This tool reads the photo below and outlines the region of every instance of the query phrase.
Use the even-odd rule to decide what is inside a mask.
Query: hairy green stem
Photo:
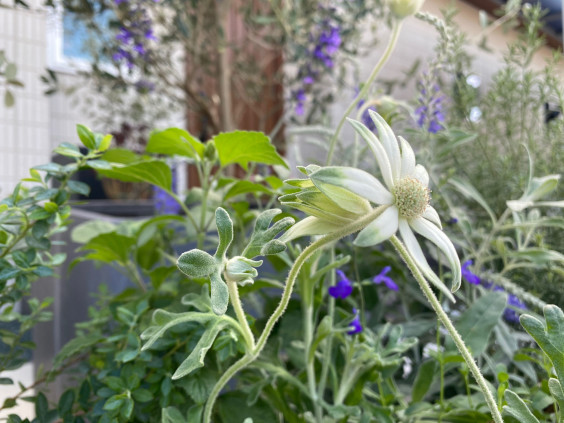
[[[285,311],[290,300],[294,284],[303,265],[318,249],[323,248],[329,244],[362,229],[383,213],[387,206],[380,206],[361,218],[354,221],[339,230],[324,236],[311,244],[298,256],[289,272],[281,299],[278,306],[268,320],[262,333],[257,342],[253,351],[248,353],[230,367],[216,383],[209,396],[204,409],[203,419],[204,423],[210,423],[214,404],[221,390],[238,371],[244,368],[258,357],[265,346],[274,326]]]
[[[472,373],[482,392],[490,409],[495,423],[503,423],[502,417],[497,407],[496,401],[489,389],[486,381],[468,349],[465,345],[463,340],[450,319],[443,309],[430,286],[419,270],[403,243],[394,235],[390,239],[393,244],[419,284],[421,289],[440,320],[447,330]]]
[[[369,77],[363,86],[360,92],[351,103],[343,115],[331,139],[327,159],[325,164],[329,166],[332,160],[336,143],[343,125],[346,119],[361,100],[365,98],[372,84],[379,73],[388,60],[396,46],[401,27],[401,21],[394,24],[390,38],[386,49],[373,69]]]
[[[306,370],[309,394],[314,406],[315,416],[317,422],[321,423],[322,419],[322,409],[318,401],[315,373],[315,360],[314,356],[310,361],[310,355],[312,346],[313,334],[313,303],[309,303],[304,305],[304,337]],[[307,294],[311,297],[311,292]]]
[[[242,333],[244,337],[247,344],[248,350],[252,351],[255,347],[255,343],[254,336],[251,330],[245,315],[240,299],[238,291],[237,283],[225,277],[228,288],[230,300],[235,312],[238,321],[242,329]]]

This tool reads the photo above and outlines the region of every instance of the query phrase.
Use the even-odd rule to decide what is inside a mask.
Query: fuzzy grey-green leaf
[[[229,294],[228,289],[226,283],[222,279],[218,271],[210,276],[210,296],[212,308],[213,312],[217,315],[222,315],[226,312],[229,300]]]
[[[215,272],[218,266],[216,260],[211,255],[204,251],[198,249],[194,249],[184,253],[178,258],[177,265],[180,270],[189,277],[197,278],[209,276]]]
[[[216,218],[216,224],[218,232],[219,238],[219,242],[215,257],[219,259],[223,258],[233,239],[233,223],[228,213],[224,208],[218,207],[215,214]]]

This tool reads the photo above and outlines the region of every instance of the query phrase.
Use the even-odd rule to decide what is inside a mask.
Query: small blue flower
[[[479,277],[470,270],[469,267],[473,264],[473,260],[469,260],[462,264],[461,271],[462,275],[467,281],[468,282],[475,285],[479,285],[481,281]]]
[[[380,273],[373,278],[373,282],[377,284],[381,284],[383,282],[386,286],[389,289],[395,291],[399,291],[399,287],[398,286],[390,277],[386,276],[389,271],[391,270],[391,266],[386,266]]]
[[[353,312],[355,315],[354,319],[352,321],[348,326],[352,329],[346,333],[352,335],[354,335],[362,332],[363,330],[359,317],[359,313],[357,309],[353,307]]]
[[[444,129],[442,124],[445,120],[444,109],[444,104],[445,97],[441,95],[439,86],[435,84],[431,90],[427,90],[422,82],[419,82],[420,95],[418,99],[419,105],[416,109],[415,112],[417,123],[419,127],[424,128],[431,133],[436,133]]]
[[[352,293],[353,289],[353,285],[352,283],[341,270],[335,270],[338,276],[338,280],[336,285],[329,288],[328,293],[333,297],[337,299],[344,299],[348,297]]]

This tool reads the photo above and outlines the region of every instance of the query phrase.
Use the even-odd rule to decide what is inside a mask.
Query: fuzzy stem
[[[238,291],[237,282],[230,280],[226,277],[226,281],[228,288],[230,300],[235,312],[238,321],[241,326],[243,335],[247,344],[248,350],[252,351],[255,347],[255,343],[254,336],[251,330],[245,315],[240,299]]]
[[[258,357],[265,346],[275,324],[285,311],[289,303],[295,282],[303,264],[319,249],[323,248],[329,244],[362,229],[378,217],[389,206],[380,206],[361,218],[352,222],[341,229],[326,235],[311,244],[298,256],[289,272],[284,290],[279,304],[268,320],[262,333],[257,342],[253,351],[248,353],[230,367],[216,383],[209,396],[204,409],[203,418],[203,423],[210,423],[214,404],[221,390],[238,371],[244,368]]]
[[[390,38],[386,49],[373,69],[368,79],[367,79],[360,92],[351,103],[343,115],[331,139],[327,158],[326,165],[330,165],[332,160],[337,140],[343,125],[346,119],[361,100],[365,98],[372,84],[384,65],[385,65],[396,46],[401,27],[401,21],[394,24]]]
[[[426,280],[422,275],[403,243],[394,235],[390,239],[393,244],[419,284],[421,289],[437,315],[439,319],[451,336],[457,347],[474,376],[485,398],[495,423],[503,423],[502,417],[497,407],[496,401],[488,387],[487,383],[481,372],[464,342],[446,313]]]

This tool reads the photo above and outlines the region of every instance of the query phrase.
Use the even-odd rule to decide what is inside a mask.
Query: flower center
[[[404,218],[409,219],[417,218],[423,214],[429,204],[430,198],[429,196],[430,190],[419,181],[416,179],[407,177],[402,179],[395,185],[394,190],[395,204],[399,211],[399,215]]]

